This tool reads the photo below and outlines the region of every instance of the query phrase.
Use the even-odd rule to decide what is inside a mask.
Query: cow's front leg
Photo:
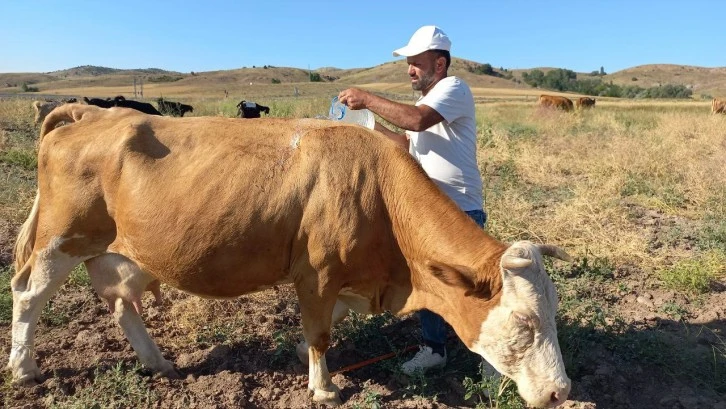
[[[311,393],[313,401],[331,406],[340,406],[342,402],[339,388],[332,381],[327,366],[325,354],[330,344],[330,335],[333,311],[338,292],[330,281],[328,286],[319,286],[315,274],[302,275],[296,283],[296,290],[299,300],[304,337],[307,344],[309,378],[308,389]]]
[[[338,299],[334,306],[332,317],[332,322],[331,327],[335,325],[344,319],[348,314],[351,308],[346,302],[339,298]],[[308,343],[304,340],[303,340],[297,344],[296,349],[296,353],[298,357],[302,364],[308,365],[310,361],[310,356],[308,352],[309,348]]]
[[[327,347],[324,349],[313,347],[309,347],[309,378],[308,389],[313,393],[313,401],[332,406],[337,406],[342,404],[339,388],[332,382],[327,366],[325,354]]]

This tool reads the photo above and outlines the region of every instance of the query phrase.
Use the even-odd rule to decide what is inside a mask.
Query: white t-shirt
[[[408,131],[410,142],[410,152],[436,184],[465,211],[478,210],[483,209],[482,182],[476,159],[476,128],[474,100],[469,86],[462,80],[452,75],[439,81],[427,94],[419,99],[415,105],[426,105],[437,111],[445,120],[421,132]]]

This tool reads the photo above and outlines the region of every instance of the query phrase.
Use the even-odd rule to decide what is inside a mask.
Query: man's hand
[[[340,92],[338,96],[338,100],[349,108],[355,110],[368,108],[368,102],[370,94],[367,92],[357,88],[349,88]]]

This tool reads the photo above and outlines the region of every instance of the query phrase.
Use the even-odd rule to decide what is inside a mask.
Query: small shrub
[[[297,360],[296,353],[296,348],[297,342],[301,339],[299,334],[293,331],[289,331],[279,330],[273,336],[274,348],[275,348],[270,362],[273,367],[278,368],[284,366],[289,362]]]
[[[272,78],[271,81],[272,84],[280,84],[281,82],[282,81],[276,78]]]
[[[381,394],[376,391],[366,389],[363,393],[364,397],[362,404],[354,404],[351,406],[355,409],[381,409],[383,406],[381,399]]]
[[[98,368],[94,372],[94,380],[91,386],[78,390],[71,396],[59,402],[53,402],[48,405],[51,409],[65,409],[106,408],[111,409],[134,408],[147,408],[154,407],[159,398],[155,392],[151,390],[145,377],[140,375],[141,367],[138,363],[132,367],[126,367],[120,362],[106,371]],[[59,393],[55,396],[63,396],[63,393]]]

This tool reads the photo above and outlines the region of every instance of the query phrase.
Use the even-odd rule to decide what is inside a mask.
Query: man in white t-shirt
[[[414,33],[407,45],[394,51],[393,56],[407,56],[408,71],[413,89],[423,94],[414,106],[395,102],[356,88],[347,89],[339,93],[338,100],[352,109],[369,109],[391,123],[405,130],[406,134],[399,134],[376,122],[375,129],[401,145],[410,152],[436,184],[464,211],[482,227],[486,221],[486,214],[483,209],[482,182],[476,159],[476,128],[474,100],[470,89],[464,81],[454,76],[448,77],[451,43],[448,37],[438,26],[423,26]],[[413,358],[402,365],[402,370],[408,374],[445,365],[448,328],[444,320],[436,314],[426,309],[419,312],[424,344]]]

